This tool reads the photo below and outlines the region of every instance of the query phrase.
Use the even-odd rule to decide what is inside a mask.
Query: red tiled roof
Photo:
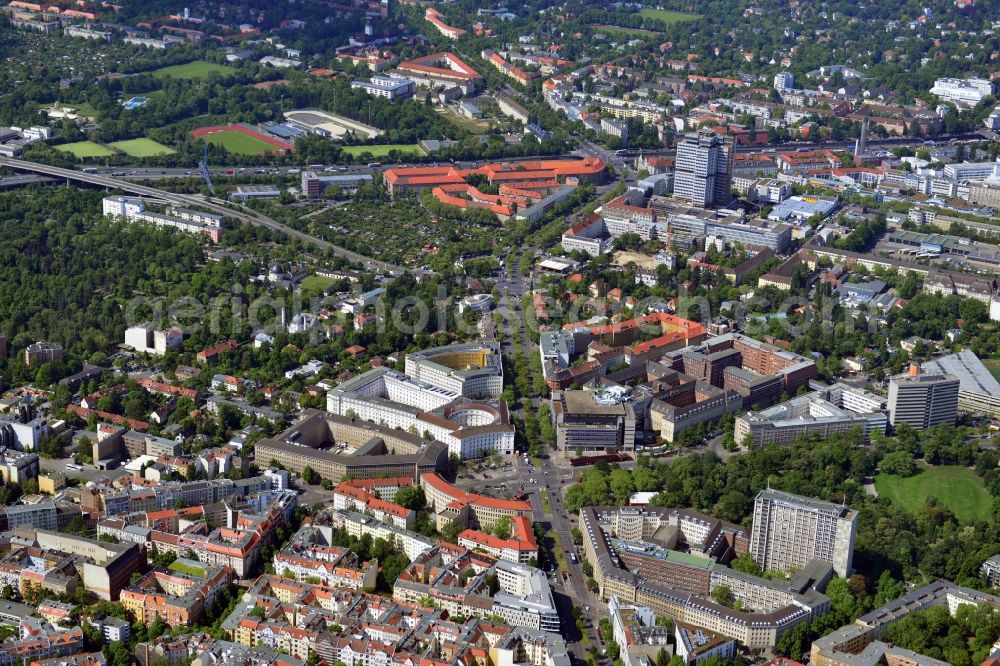
[[[464,491],[446,481],[436,473],[424,474],[421,478],[440,492],[452,498],[453,502],[464,503],[498,509],[502,509],[514,511],[531,511],[530,503],[520,500],[507,500],[488,497]]]
[[[401,62],[398,66],[400,70],[405,71],[428,74],[470,81],[481,79],[481,75],[475,70],[452,53],[448,52],[441,52]]]

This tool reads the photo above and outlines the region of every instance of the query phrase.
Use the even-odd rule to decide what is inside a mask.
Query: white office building
[[[414,95],[416,88],[415,82],[407,78],[382,75],[374,75],[367,81],[354,81],[350,84],[352,89],[362,89],[370,95],[387,99],[391,101],[398,99],[408,99]]]
[[[429,372],[423,373],[429,380],[420,379],[386,368],[375,368],[339,385],[327,393],[327,411],[339,415],[376,423],[392,428],[430,437],[447,445],[450,453],[463,458],[471,458],[494,451],[504,454],[513,453],[514,430],[510,423],[506,405],[500,400],[471,401],[445,377],[443,386],[433,380],[442,378]]]
[[[975,106],[988,96],[992,95],[993,89],[992,83],[989,79],[975,78],[938,78],[929,92],[943,100],[952,102],[960,107],[970,108]]]
[[[775,75],[773,82],[774,89],[780,91],[794,89],[794,76],[792,73],[783,71]]]
[[[964,162],[963,163],[949,164],[944,166],[944,174],[946,178],[956,181],[982,181],[1000,176],[1000,162],[978,162],[974,163]]]
[[[708,207],[727,204],[732,198],[730,194],[733,151],[732,142],[724,139],[710,130],[702,130],[696,135],[690,135],[678,145],[675,164],[674,196],[689,201],[695,206]]]

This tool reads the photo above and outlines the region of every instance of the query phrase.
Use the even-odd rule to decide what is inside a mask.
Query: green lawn
[[[279,151],[277,147],[244,133],[235,131],[222,131],[209,134],[201,138],[214,145],[219,145],[225,148],[230,154],[257,155]]]
[[[662,35],[663,33],[645,29],[623,27],[606,24],[591,24],[590,27],[603,33],[629,38],[645,38]]]
[[[104,146],[91,141],[83,141],[72,143],[56,146],[57,150],[70,153],[79,159],[91,157],[105,157],[113,155],[114,151]]]
[[[1000,381],[1000,359],[990,358],[982,358],[981,361],[985,367],[989,370],[994,377]]]
[[[223,75],[235,73],[235,69],[231,67],[200,60],[178,65],[174,65],[161,68],[151,72],[156,76],[160,78],[168,76],[183,79],[192,79],[205,78],[214,73],[218,73]]]
[[[170,564],[168,568],[173,571],[193,576],[204,577],[205,575],[205,569],[201,567],[197,567],[183,563],[179,561],[175,561]]]
[[[671,24],[694,20],[702,18],[700,14],[691,14],[669,10],[649,8],[642,8],[639,13],[643,17],[658,20],[667,24]]]
[[[108,145],[125,153],[130,156],[141,158],[172,154],[176,152],[171,148],[148,138],[140,138],[138,139],[119,141]]]
[[[342,147],[343,152],[355,157],[369,152],[373,157],[386,157],[391,150],[395,150],[402,154],[413,155],[425,155],[424,151],[416,144],[390,144],[388,145],[354,146],[346,146]]]
[[[979,520],[988,520],[991,516],[991,498],[985,489],[983,481],[969,468],[957,466],[945,466],[931,467],[927,466],[920,474],[907,478],[885,474],[878,474],[875,480],[875,486],[879,496],[888,498],[893,503],[911,512],[917,512],[924,506],[927,498],[933,496],[950,509],[961,522],[970,523]]]
[[[301,286],[303,292],[322,292],[338,281],[328,277],[316,275],[311,275],[303,279]]]

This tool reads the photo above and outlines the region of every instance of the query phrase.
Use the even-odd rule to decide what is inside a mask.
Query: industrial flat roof
[[[975,354],[970,350],[966,349],[959,352],[924,362],[921,366],[923,371],[932,374],[944,374],[956,376],[960,381],[960,390],[1000,397],[1000,384]]]

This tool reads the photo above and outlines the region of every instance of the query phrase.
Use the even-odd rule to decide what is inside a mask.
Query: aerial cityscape
[[[1000,2],[996,0],[526,0],[51,0],[0,0],[0,660],[8,666],[1000,666]]]

